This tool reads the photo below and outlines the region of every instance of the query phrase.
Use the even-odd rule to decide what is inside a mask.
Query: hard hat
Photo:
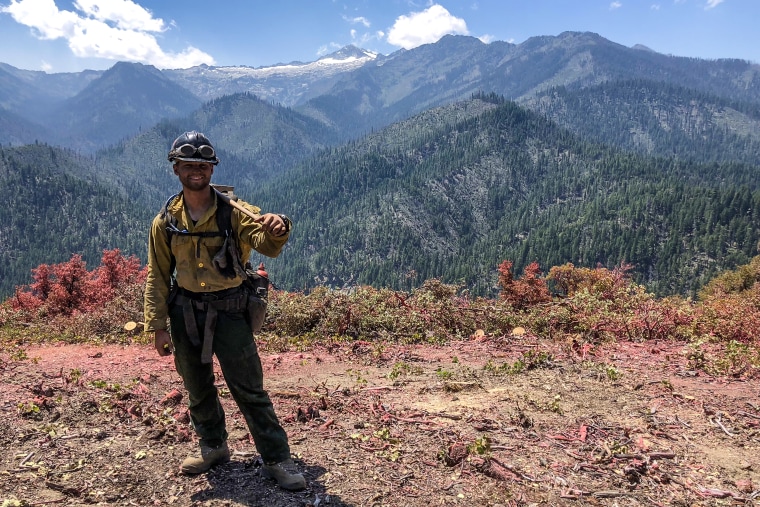
[[[194,131],[184,133],[175,139],[168,155],[168,160],[171,162],[181,161],[198,162],[206,162],[215,165],[219,163],[214,147],[204,134]]]

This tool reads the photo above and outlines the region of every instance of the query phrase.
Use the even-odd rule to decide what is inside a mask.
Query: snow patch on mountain
[[[208,100],[232,93],[249,92],[256,94],[259,98],[276,102],[287,106],[294,105],[314,95],[309,90],[323,90],[344,73],[352,71],[378,59],[379,54],[351,46],[346,46],[340,50],[312,62],[296,62],[256,68],[247,66],[212,66],[202,65],[186,69],[165,70],[163,74],[192,92],[203,100]]]

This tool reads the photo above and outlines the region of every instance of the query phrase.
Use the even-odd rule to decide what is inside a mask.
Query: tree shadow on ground
[[[209,486],[192,494],[191,499],[194,503],[201,502],[205,505],[215,505],[214,501],[219,499],[220,503],[253,507],[300,507],[312,505],[327,504],[331,507],[354,507],[354,504],[343,501],[340,497],[330,494],[329,499],[324,485],[319,479],[328,471],[320,466],[307,464],[302,460],[295,460],[306,479],[307,485],[306,490],[293,492],[281,489],[274,480],[262,476],[262,461],[259,457],[243,460],[237,460],[233,457],[231,462],[218,466],[205,474]]]

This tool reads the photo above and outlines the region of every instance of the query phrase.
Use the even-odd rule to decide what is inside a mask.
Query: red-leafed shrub
[[[50,288],[47,298],[43,300],[43,304],[46,308],[48,316],[61,315],[70,315],[75,311],[84,309],[89,307],[91,298],[90,275],[86,268],[86,264],[79,255],[75,255],[67,262],[52,266],[52,276],[47,282]]]
[[[699,305],[695,319],[695,326],[698,334],[722,342],[734,341],[744,343],[760,343],[760,282],[756,282],[751,288],[737,293],[725,294],[718,292],[709,296]]]
[[[679,298],[659,299],[632,280],[628,274],[632,267],[624,263],[612,270],[605,268],[578,268],[569,263],[551,268],[547,279],[564,298],[535,316],[537,329],[553,338],[569,334],[591,342],[627,340],[639,341],[655,339],[680,339],[690,335],[690,325],[693,319],[691,306]]]
[[[100,266],[89,272],[80,255],[73,255],[69,261],[52,265],[43,264],[32,270],[33,283],[17,288],[14,295],[3,305],[3,315],[17,323],[35,324],[35,328],[43,334],[49,332],[64,338],[75,339],[80,336],[99,336],[112,333],[122,328],[127,321],[141,319],[143,285],[147,273],[135,256],[126,258],[116,249],[104,251]]]
[[[34,282],[27,286],[17,288],[11,302],[12,306],[15,310],[28,311],[38,310],[48,317],[60,315],[71,315],[77,312],[84,312],[99,308],[113,299],[119,290],[132,283],[143,283],[146,273],[141,271],[139,259],[133,256],[126,258],[121,255],[118,249],[104,251],[100,266],[92,271],[88,271],[80,255],[76,254],[67,262],[53,265],[44,264],[32,270]]]
[[[515,279],[512,272],[513,261],[505,260],[498,267],[498,283],[501,289],[500,298],[518,310],[524,310],[540,303],[551,301],[552,298],[547,286],[546,281],[543,277],[538,262],[533,262],[525,267],[523,275],[521,279]]]
[[[602,299],[613,300],[625,295],[632,288],[632,281],[629,274],[633,266],[624,262],[612,270],[602,267],[592,268],[577,268],[571,262],[564,265],[552,267],[549,272],[547,278],[554,286],[559,294],[571,296],[580,291],[586,290]]]
[[[89,303],[91,307],[98,307],[110,301],[129,284],[144,283],[146,272],[141,271],[140,260],[134,256],[126,258],[121,255],[118,249],[104,251],[101,261],[101,265],[92,272],[89,284]]]

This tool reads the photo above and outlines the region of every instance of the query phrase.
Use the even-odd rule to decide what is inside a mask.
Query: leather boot
[[[293,491],[305,489],[306,483],[304,476],[298,470],[292,458],[278,463],[263,465],[262,476],[275,479],[281,488]]]
[[[225,463],[230,460],[230,453],[226,442],[216,448],[201,445],[201,451],[200,455],[190,456],[183,461],[180,468],[181,473],[189,475],[202,473],[219,464]]]

